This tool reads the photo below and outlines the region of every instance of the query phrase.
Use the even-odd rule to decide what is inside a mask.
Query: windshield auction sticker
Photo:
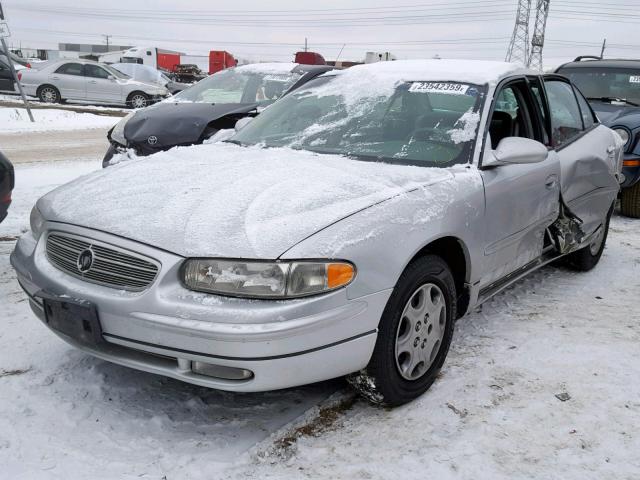
[[[629,83],[640,83],[640,76],[630,76],[629,79]]]
[[[470,86],[458,83],[440,82],[413,82],[409,88],[410,92],[439,93],[461,95],[465,95]]]

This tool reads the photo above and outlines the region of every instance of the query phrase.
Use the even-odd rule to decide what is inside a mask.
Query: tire
[[[605,247],[608,234],[610,221],[614,208],[613,206],[608,212],[599,233],[594,239],[591,244],[579,250],[569,254],[565,258],[565,264],[574,270],[586,272],[594,268],[600,260]]]
[[[388,301],[380,321],[376,343],[372,357],[366,368],[347,377],[348,382],[363,396],[374,403],[386,406],[399,406],[420,396],[431,386],[442,367],[451,343],[456,315],[456,292],[454,278],[448,265],[439,256],[427,255],[414,261],[405,269]]]
[[[37,94],[41,102],[46,103],[59,103],[62,101],[59,90],[55,87],[51,85],[44,85],[39,88]]]
[[[131,108],[143,108],[149,105],[150,97],[143,92],[137,91],[131,93],[127,99],[127,105]]]
[[[628,188],[623,189],[621,193],[621,211],[622,215],[633,218],[640,218],[640,181]]]

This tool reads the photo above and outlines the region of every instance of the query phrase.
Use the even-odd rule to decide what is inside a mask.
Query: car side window
[[[542,92],[542,88],[538,77],[533,78],[529,78],[529,83],[532,94],[537,108],[541,115],[541,119],[543,123],[541,130],[542,130],[542,143],[548,146],[550,145],[550,143],[546,125],[547,121],[547,114],[546,107]]]
[[[545,88],[549,104],[553,144],[557,147],[568,143],[581,133],[583,128],[582,116],[575,96],[571,85],[564,81],[552,79],[547,79],[545,82]]]
[[[598,122],[590,106],[580,91],[574,86],[575,93],[577,98],[581,113],[583,121],[584,129],[586,130],[594,126]]]
[[[496,149],[501,140],[508,137],[521,137],[539,140],[532,118],[532,105],[529,103],[527,95],[527,87],[525,81],[518,81],[507,85],[502,88],[498,94],[495,101],[494,110],[490,122],[489,131],[492,149]]]
[[[98,66],[94,65],[85,65],[85,76],[94,78],[107,79],[110,74],[104,69]]]
[[[83,68],[82,64],[76,63],[68,63],[59,67],[55,72],[56,73],[61,74],[81,76],[83,75]]]

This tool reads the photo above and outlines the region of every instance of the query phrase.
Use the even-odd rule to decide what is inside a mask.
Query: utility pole
[[[108,53],[109,51],[109,46],[110,42],[109,41],[112,36],[113,35],[109,35],[103,34],[102,36],[104,37],[106,42],[106,47]]]
[[[525,66],[529,64],[529,24],[531,0],[519,0],[515,24],[511,39],[505,59],[508,62],[518,62]]]
[[[549,10],[550,0],[537,0],[536,7],[536,14],[534,28],[534,33],[532,39],[531,49],[528,66],[532,69],[542,71],[543,67],[542,54],[544,43],[546,26]]]
[[[7,22],[6,22],[1,2],[0,5],[0,37],[1,45],[7,57],[9,66],[16,84],[17,85],[31,122],[35,122],[33,115],[21,84],[15,69],[15,67],[10,54],[10,51],[5,40],[10,34]]]
[[[308,46],[307,37],[305,37],[305,42],[304,51],[307,52],[308,50]]]
[[[606,37],[603,41],[602,47],[601,49],[600,58],[603,59],[605,49],[606,45]]]

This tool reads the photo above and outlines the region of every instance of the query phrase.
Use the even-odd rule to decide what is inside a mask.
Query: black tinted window
[[[61,66],[57,69],[55,73],[82,76],[83,74],[83,65],[76,63],[69,63]]]
[[[89,77],[97,78],[106,79],[111,75],[104,69],[98,66],[94,65],[85,65],[85,75]]]
[[[565,82],[557,80],[546,80],[545,85],[550,111],[552,134],[552,138],[554,145],[558,146],[568,142],[580,133],[583,128],[581,113],[571,85]]]
[[[594,115],[588,103],[580,91],[574,88],[576,91],[576,95],[582,116],[584,126],[585,130],[591,128],[596,122]]]

